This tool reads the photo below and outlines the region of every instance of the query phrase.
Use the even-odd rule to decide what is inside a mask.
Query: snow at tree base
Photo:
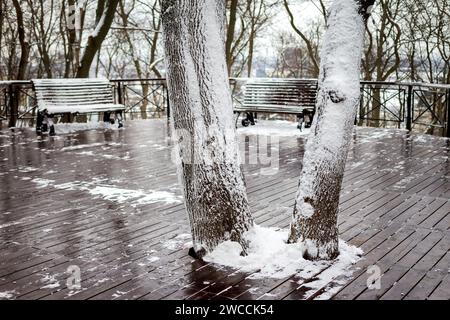
[[[212,252],[208,255],[204,257],[205,261],[211,262],[235,268],[240,272],[253,272],[250,278],[275,278],[280,279],[295,275],[300,279],[306,279],[321,273],[315,281],[308,283],[308,287],[319,289],[333,280],[337,283],[334,289],[338,288],[339,283],[352,274],[351,266],[358,261],[363,252],[358,248],[341,241],[339,245],[340,254],[336,260],[332,261],[311,261],[303,258],[306,249],[312,251],[313,243],[297,243],[289,244],[286,242],[288,231],[283,229],[262,227],[255,224],[253,229],[247,232],[244,236],[249,241],[248,256],[242,256],[240,246],[237,242],[227,241],[222,243]]]

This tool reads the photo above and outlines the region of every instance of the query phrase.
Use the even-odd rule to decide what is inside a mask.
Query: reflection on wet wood
[[[20,133],[0,131],[0,298],[31,299],[306,299],[311,298],[360,299],[449,299],[450,231],[450,141],[430,136],[409,135],[404,131],[388,131],[357,127],[348,160],[341,198],[340,228],[341,238],[364,249],[364,258],[355,265],[353,277],[342,283],[335,278],[321,288],[313,290],[307,285],[315,279],[299,279],[294,276],[283,279],[249,279],[250,274],[194,260],[186,254],[190,238],[181,192],[174,165],[171,160],[171,142],[164,120],[128,121],[125,130],[95,130],[38,139],[33,131],[25,129]],[[244,163],[248,193],[256,223],[267,226],[288,227],[301,165],[304,139],[300,137],[279,137],[279,165]],[[367,285],[367,266],[377,265],[383,273],[380,290],[368,290]],[[81,272],[81,290],[67,288],[67,267],[77,265]],[[240,139],[249,163],[248,153],[254,150],[256,139]]]

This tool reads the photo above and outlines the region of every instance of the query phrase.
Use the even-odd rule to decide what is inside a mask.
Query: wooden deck
[[[174,165],[171,161],[171,145],[164,120],[129,121],[123,131],[92,130],[38,140],[33,131],[24,129],[22,133],[0,132],[0,298],[21,299],[307,299],[318,298],[327,289],[309,290],[308,279],[299,285],[297,278],[255,280],[235,270],[193,260],[187,254],[188,226]],[[354,274],[332,298],[337,299],[450,299],[450,140],[428,136],[409,135],[405,132],[357,128],[347,166],[341,201],[340,228],[341,238],[364,249],[364,258],[356,264]],[[245,164],[245,173],[251,205],[257,223],[267,226],[288,227],[300,170],[305,139],[298,137],[282,137],[279,149],[279,168],[270,175],[261,174],[261,165]],[[376,264],[383,271],[380,290],[367,289],[367,268]],[[68,266],[77,265],[81,271],[81,290],[69,290],[66,284]],[[334,280],[329,285],[336,288],[338,280]],[[251,139],[245,143],[253,147]]]

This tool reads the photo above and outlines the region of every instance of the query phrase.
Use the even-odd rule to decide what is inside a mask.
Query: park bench
[[[317,87],[316,81],[310,80],[286,79],[254,79],[246,83],[244,91],[244,98],[242,104],[234,106],[234,112],[237,113],[236,126],[241,113],[246,113],[246,117],[241,122],[244,127],[254,123],[254,114],[263,113],[296,114],[298,119],[298,127],[301,131],[304,122],[306,128],[310,127],[314,115]]]
[[[118,119],[118,126],[122,127],[122,121],[121,112],[125,109],[124,105],[114,103],[113,93],[111,84],[108,79],[98,78],[81,78],[79,79],[33,79],[32,81],[34,90],[36,95],[38,114],[37,124],[36,128],[38,132],[45,131],[47,126],[50,130],[50,134],[54,134],[54,128],[52,118],[56,115],[60,115],[67,114],[71,115],[103,112],[103,121],[108,122],[115,123],[111,118],[111,112],[115,112]]]

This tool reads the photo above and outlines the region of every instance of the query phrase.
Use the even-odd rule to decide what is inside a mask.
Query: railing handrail
[[[134,82],[151,81],[166,81],[166,78],[114,78],[109,80],[112,82]]]
[[[408,87],[408,86],[433,88],[440,89],[450,89],[450,84],[442,84],[422,82],[414,82],[392,81],[377,81],[361,80],[360,83],[365,85],[400,86]],[[232,81],[247,81],[256,79],[263,80],[267,79],[268,80],[287,80],[285,79],[308,81],[317,82],[317,79],[313,78],[260,78],[238,77],[230,77],[229,79]],[[159,78],[113,78],[109,80],[114,83],[121,82],[141,82],[145,81],[164,82],[166,81],[166,78],[163,77]],[[10,85],[21,84],[25,85],[32,84],[31,80],[4,80],[0,81],[0,86],[5,86]]]
[[[5,85],[23,84],[32,84],[32,81],[30,80],[7,80],[3,81],[0,81],[0,86]]]
[[[391,121],[398,122],[400,128],[400,123],[405,123],[407,129],[412,131],[412,126],[419,122],[416,120],[425,113],[429,111],[431,115],[430,126],[437,126],[433,121],[439,117],[439,124],[446,125],[446,136],[450,137],[450,84],[440,84],[421,82],[385,81],[373,81],[361,80],[362,97],[360,105],[359,120],[364,121]],[[136,107],[141,101],[148,100],[147,96],[158,90],[163,90],[162,97],[168,119],[170,115],[170,104],[168,99],[166,78],[161,77],[159,78],[116,78],[110,79],[115,91],[116,101],[121,104],[126,104],[126,93],[130,90],[139,96],[138,101],[133,102],[130,109]],[[21,95],[20,90],[29,90],[32,84],[32,80],[6,80],[0,82],[0,88],[2,93],[5,108],[2,112],[2,119],[6,118],[9,112],[10,120],[10,126],[14,126],[15,120],[20,117],[15,95]],[[400,103],[400,114],[397,116],[385,105],[380,100],[372,111],[365,110],[364,99],[380,99],[379,95],[373,96],[366,90],[397,90],[399,95]],[[310,83],[317,83],[317,79],[307,78],[239,78],[233,77],[229,79],[231,85],[235,86],[239,83],[244,84],[250,80],[266,81],[274,81],[278,80],[283,81],[289,80]],[[158,87],[143,97],[131,87],[145,85]],[[445,109],[443,112],[441,104],[438,117],[434,108],[436,98],[443,104]],[[367,115],[375,110],[381,110],[382,107],[384,114],[383,118],[375,119],[380,116]],[[426,100],[423,95],[428,93],[433,95],[433,108]],[[415,113],[416,100],[422,101],[422,109]],[[386,116],[386,111],[398,118],[393,120]],[[234,102],[243,103],[233,95]],[[391,100],[393,96],[391,95],[387,101]]]

